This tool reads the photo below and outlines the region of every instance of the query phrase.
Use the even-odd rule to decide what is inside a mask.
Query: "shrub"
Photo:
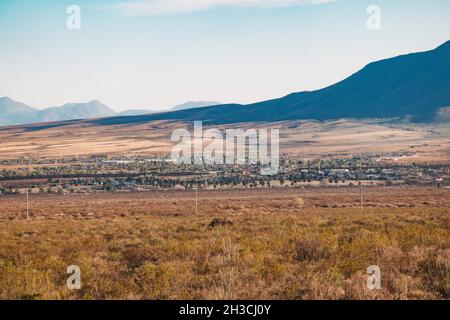
[[[230,226],[234,224],[230,221],[226,219],[218,218],[214,218],[209,224],[208,226],[211,228],[213,228],[219,226]]]
[[[155,263],[158,261],[157,257],[154,251],[150,248],[142,247],[133,245],[124,249],[122,252],[122,256],[123,260],[128,267],[134,269],[140,267],[146,263],[146,262],[150,262]]]
[[[295,259],[299,261],[315,261],[328,258],[331,256],[331,252],[327,248],[322,245],[320,241],[316,240],[302,239],[297,242]]]

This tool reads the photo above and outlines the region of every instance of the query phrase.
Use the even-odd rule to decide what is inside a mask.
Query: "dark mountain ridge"
[[[275,121],[305,119],[324,120],[330,120],[344,118],[407,118],[416,122],[425,122],[432,121],[438,111],[442,108],[450,106],[450,40],[434,50],[404,55],[371,63],[349,77],[335,84],[319,90],[305,92],[293,93],[281,98],[261,102],[247,105],[230,104],[133,117],[111,118],[92,120],[99,124],[108,124],[131,123],[165,119],[178,120],[200,120],[214,124],[259,121]]]

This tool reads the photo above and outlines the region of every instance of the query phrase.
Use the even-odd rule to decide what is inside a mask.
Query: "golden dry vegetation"
[[[0,197],[0,298],[9,299],[304,299],[448,299],[450,290],[449,258],[450,248],[449,218],[450,214],[450,189],[403,187],[382,188],[374,187],[365,189],[365,208],[359,208],[358,188],[333,188],[199,191],[198,213],[195,212],[194,191],[183,191],[81,195],[33,195],[30,201],[30,218],[26,221],[24,195]],[[66,268],[70,265],[79,265],[82,273],[82,290],[69,290],[66,286]],[[371,265],[379,265],[382,277],[382,290],[368,290],[366,268]]]

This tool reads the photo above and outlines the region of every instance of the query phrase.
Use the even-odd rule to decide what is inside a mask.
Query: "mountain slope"
[[[143,109],[131,109],[123,111],[118,114],[120,116],[130,116],[143,115],[148,114],[155,113],[155,111]]]
[[[324,120],[344,118],[373,118],[408,117],[414,121],[421,122],[431,121],[439,108],[450,106],[450,40],[436,49],[429,51],[404,55],[372,63],[343,81],[317,91],[294,93],[281,98],[248,105],[230,104],[136,117],[101,119],[97,122],[105,124],[137,122],[164,119],[187,120],[201,120],[211,123],[231,123],[255,121],[276,121],[296,119],[307,119]]]
[[[0,125],[17,124],[26,123],[32,121],[34,115],[37,110],[22,103],[11,99],[8,97],[0,97]]]
[[[171,111],[176,111],[189,109],[207,107],[216,105],[220,105],[221,104],[220,102],[206,101],[190,101],[176,106],[171,109]]]

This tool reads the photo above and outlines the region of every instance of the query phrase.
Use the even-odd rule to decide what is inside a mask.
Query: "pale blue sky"
[[[118,111],[133,108],[163,109],[190,100],[209,100],[227,102],[248,103],[278,97],[293,92],[317,89],[341,80],[372,61],[411,52],[429,50],[450,39],[450,0],[339,0],[318,4],[313,0],[278,0],[160,0],[156,6],[154,0],[140,2],[100,0],[45,1],[41,0],[0,0],[0,96],[8,96],[37,108],[98,99]],[[79,5],[82,11],[81,30],[69,31],[66,27],[66,7],[71,4]],[[382,11],[381,30],[368,30],[366,8],[372,4],[378,5]]]

